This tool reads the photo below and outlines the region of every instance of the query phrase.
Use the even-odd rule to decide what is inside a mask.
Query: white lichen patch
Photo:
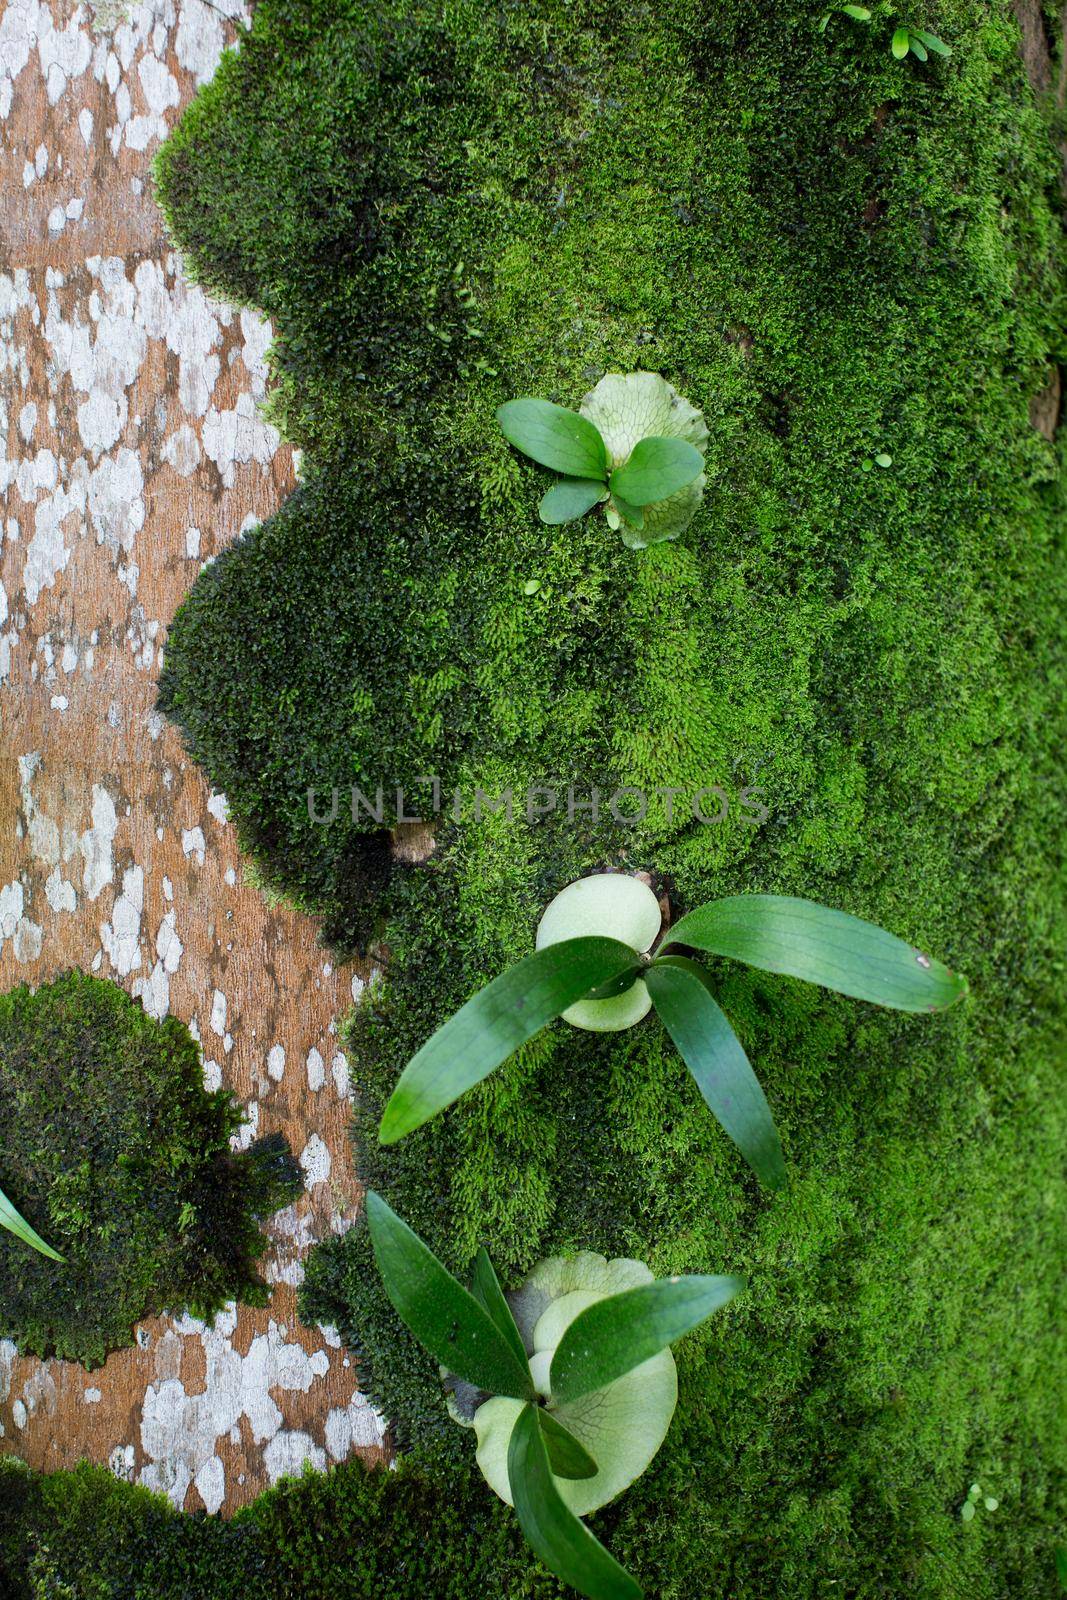
[[[318,1092],[322,1087],[325,1081],[325,1066],[323,1058],[318,1049],[313,1047],[308,1053],[306,1060],[306,1068],[308,1087],[313,1092]]]
[[[224,486],[233,487],[237,466],[253,462],[266,466],[273,458],[280,443],[279,432],[260,417],[255,400],[249,392],[242,392],[233,408],[220,411],[213,406],[208,412],[203,425],[202,440],[205,452],[215,464]]]
[[[110,923],[102,924],[100,930],[102,944],[117,975],[125,976],[141,965],[140,942],[140,930],[144,896],[144,875],[141,866],[134,865],[124,870],[121,892],[115,897]]]
[[[88,532],[111,553],[119,580],[135,599],[143,563],[137,555],[153,485],[146,478],[146,443],[163,435],[161,445],[153,444],[152,471],[191,479],[207,471],[232,487],[238,469],[250,463],[268,466],[280,443],[279,434],[258,415],[266,388],[270,325],[247,311],[241,314],[239,345],[235,314],[186,281],[174,253],[161,260],[92,255],[73,268],[47,268],[41,281],[24,268],[0,275],[0,369],[8,374],[15,411],[0,405],[0,489],[12,490],[28,507],[10,520],[15,530],[27,519],[33,528],[23,547],[18,586],[28,611],[55,587]],[[160,621],[133,607],[126,636],[139,668],[152,671],[159,665]],[[227,338],[231,354],[242,356],[250,385],[231,404],[214,402]],[[155,377],[143,415],[142,380],[176,357],[178,390],[160,398]],[[47,224],[53,235],[81,218],[84,197],[75,195],[53,208]],[[49,425],[59,429],[59,450],[50,443],[34,451],[43,412],[40,392],[25,392],[44,381]],[[15,628],[0,634],[0,676],[9,674],[11,647],[28,618],[15,616]],[[148,99],[170,96],[159,70],[145,73]],[[44,366],[31,375],[27,339],[43,345]],[[201,537],[195,527],[187,537],[187,554],[198,558]],[[29,168],[35,183],[48,162],[46,149]],[[5,591],[2,624],[11,608]]]
[[[140,998],[147,1013],[160,1021],[168,1014],[170,1005],[170,978],[177,972],[183,953],[183,945],[177,934],[175,913],[172,908],[165,913],[158,929],[155,945],[157,959],[149,976],[136,982],[133,987],[133,994]]]
[[[331,1072],[336,1092],[339,1098],[345,1099],[351,1096],[351,1084],[349,1067],[347,1059],[343,1052],[337,1051],[334,1056],[331,1063]]]
[[[82,889],[88,899],[93,902],[114,877],[113,846],[118,824],[116,809],[110,794],[102,785],[94,784],[92,788],[91,811],[91,826],[81,835],[78,846],[84,861]]]
[[[210,1025],[214,1033],[221,1038],[226,1034],[227,1010],[227,1002],[226,997],[220,990],[216,989],[213,995],[210,1016]]]
[[[276,1213],[269,1221],[266,1229],[275,1246],[266,1268],[266,1276],[269,1282],[286,1284],[298,1289],[304,1280],[303,1259],[316,1241],[316,1231],[313,1215],[308,1209],[291,1205]]]
[[[198,865],[203,866],[205,858],[205,841],[202,827],[196,826],[190,829],[183,830],[181,839],[183,854],[187,857],[191,857],[195,859]]]
[[[42,946],[43,928],[28,915],[25,887],[20,879],[16,879],[0,888],[0,953],[6,940],[10,940],[11,950],[15,960],[20,965],[33,962],[39,957]]]
[[[299,1158],[305,1177],[305,1185],[309,1190],[319,1184],[328,1182],[332,1168],[332,1159],[329,1149],[319,1135],[313,1133],[308,1140]]]
[[[356,1449],[379,1446],[383,1443],[386,1431],[385,1419],[362,1394],[356,1393],[347,1407],[331,1409],[325,1422],[325,1440],[328,1453],[335,1462],[345,1461]]]
[[[287,1393],[307,1394],[330,1370],[325,1350],[310,1354],[271,1318],[265,1333],[254,1336],[243,1358],[232,1346],[238,1317],[232,1306],[219,1315],[209,1328],[187,1316],[175,1322],[157,1343],[155,1358],[157,1380],[147,1388],[142,1412],[140,1442],[146,1461],[139,1474],[141,1482],[168,1495],[176,1506],[183,1507],[189,1486],[195,1482],[210,1511],[219,1508],[225,1493],[225,1476],[218,1444],[245,1424],[254,1442],[264,1448],[264,1458],[271,1481],[289,1468],[283,1464],[295,1458],[278,1400]],[[205,1375],[203,1391],[189,1395],[181,1378],[182,1340],[197,1337],[203,1346]],[[314,1459],[315,1447],[309,1438],[309,1453],[297,1460],[297,1471],[303,1459]],[[209,1505],[205,1486],[218,1501]]]

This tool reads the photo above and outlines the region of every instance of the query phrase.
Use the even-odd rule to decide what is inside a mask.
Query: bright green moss
[[[511,1282],[540,1255],[581,1247],[644,1258],[656,1270],[747,1271],[750,1295],[679,1349],[680,1412],[656,1466],[596,1527],[658,1597],[1038,1597],[1047,1594],[1067,1461],[1057,1408],[1065,1371],[1056,1286],[1063,1268],[1063,883],[1053,839],[1064,735],[1062,451],[1031,428],[1026,406],[1065,347],[1057,154],[1022,72],[1010,6],[948,0],[922,20],[954,46],[950,63],[893,62],[884,23],[815,36],[812,17],[790,5],[558,5],[422,8],[403,48],[382,7],[262,4],[247,46],[200,101],[161,160],[161,197],[199,275],[275,315],[285,423],[309,448],[308,488],[201,577],[171,632],[162,700],[229,799],[266,878],[324,916],[339,945],[363,942],[386,911],[387,977],[348,1024],[360,1171],[455,1269],[484,1241]],[[782,1197],[760,1195],[653,1021],[618,1038],[551,1029],[448,1116],[386,1152],[373,1139],[380,1107],[413,1049],[470,993],[531,947],[540,910],[573,877],[608,863],[652,870],[677,911],[746,888],[821,898],[915,939],[969,975],[973,998],[948,1018],[905,1020],[722,965],[722,1000],[759,1068],[794,1176]],[[508,453],[493,419],[500,401],[527,392],[574,406],[605,370],[658,370],[705,411],[710,431],[706,501],[682,541],[634,556],[595,522],[546,529],[535,513],[547,476]],[[382,1297],[360,1227],[315,1253],[305,1314],[338,1322],[403,1440],[433,1440],[467,1469],[468,1442],[447,1423],[439,1382]],[[470,815],[474,791],[574,783],[576,790],[762,784],[768,821],[701,827],[655,800],[639,828],[559,812],[536,825]],[[366,828],[309,826],[303,791],[407,783],[424,772],[461,787],[467,807],[424,868],[390,871],[385,843]],[[405,229],[370,261],[349,239],[324,248],[313,196],[332,186],[366,197],[382,184]],[[957,1510],[977,1478],[1001,1507],[965,1527]],[[365,179],[357,104],[387,130]],[[273,128],[309,128],[276,158]],[[884,449],[894,466],[864,475],[862,459]]]
[[[266,1243],[258,1222],[301,1190],[301,1176],[281,1138],[262,1139],[238,1155],[228,1141],[244,1118],[229,1093],[205,1091],[199,1045],[175,1017],[156,1022],[117,985],[75,972],[33,991],[24,985],[0,997],[0,1188],[65,1260],[56,1264],[6,1232],[0,1233],[0,1336],[13,1340],[21,1350],[100,1364],[110,1350],[131,1342],[133,1324],[149,1312],[185,1306],[208,1319],[230,1298],[265,1304],[266,1290],[255,1270]]]

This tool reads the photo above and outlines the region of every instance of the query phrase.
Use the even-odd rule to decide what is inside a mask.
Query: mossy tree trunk
[[[953,46],[949,60],[893,60],[886,9],[867,23],[756,4],[397,8],[308,3],[260,8],[252,34],[163,153],[160,188],[177,235],[206,282],[270,311],[279,330],[277,417],[307,449],[305,487],[203,576],[174,625],[162,701],[229,800],[267,877],[315,910],[342,947],[384,930],[391,956],[385,981],[348,1030],[362,1091],[355,1135],[364,1176],[450,1261],[463,1266],[482,1240],[513,1276],[541,1254],[584,1247],[645,1258],[656,1270],[748,1270],[750,1296],[680,1351],[680,1415],[655,1469],[607,1516],[614,1549],[661,1595],[1044,1595],[1065,1464],[1051,1379],[1062,1216],[1064,884],[1052,830],[1063,787],[1063,463],[1048,375],[1064,355],[1061,163],[1048,91],[1034,97],[1010,6],[946,0],[924,22]],[[386,1153],[375,1146],[376,1113],[408,1056],[460,1001],[530,947],[540,909],[566,881],[604,864],[648,871],[677,911],[746,888],[816,897],[884,924],[969,974],[973,999],[949,1018],[904,1020],[724,965],[716,975],[784,1134],[792,1188],[773,1202],[757,1192],[654,1024],[608,1040],[552,1029],[453,1113]],[[574,406],[603,371],[659,370],[707,415],[709,489],[682,540],[635,555],[597,519],[546,530],[535,514],[545,475],[508,453],[493,420],[499,402],[525,392]],[[314,1262],[305,1306],[341,1324],[405,1441],[448,1437],[438,1376],[399,1332],[357,1228]],[[428,772],[461,795],[426,863],[390,869],[384,837],[343,805],[328,827],[308,819],[306,788],[416,789]],[[769,818],[701,826],[688,802],[704,785],[761,786]],[[581,807],[594,787],[657,796],[638,826]],[[964,1525],[959,1507],[978,1478],[1002,1506]],[[554,787],[562,803],[533,825],[521,805],[530,787]],[[514,820],[471,805],[477,789],[516,796]]]

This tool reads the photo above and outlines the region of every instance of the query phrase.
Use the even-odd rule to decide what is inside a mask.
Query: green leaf
[[[44,1241],[23,1217],[0,1190],[0,1227],[5,1228],[25,1243],[47,1257],[58,1262],[63,1262],[65,1258]]]
[[[637,531],[641,531],[644,527],[645,518],[643,509],[621,498],[618,494],[614,493],[612,497],[612,501],[618,512],[626,524]]]
[[[870,22],[872,14],[867,7],[849,4],[844,4],[840,8],[845,14],[860,22]]]
[[[649,437],[639,440],[626,462],[612,473],[609,484],[613,496],[635,506],[642,506],[666,499],[694,481],[704,470],[703,454],[691,443],[678,437]]]
[[[690,442],[703,456],[709,436],[703,414],[658,374],[638,372],[624,375],[608,373],[581,402],[580,412],[597,426],[606,445],[610,464],[624,464],[642,438],[678,437]],[[632,522],[621,523],[620,513],[610,504],[607,509],[608,526],[619,530],[621,539],[628,548],[638,549],[679,536],[690,524],[701,503],[705,486],[703,473],[678,494],[648,507],[640,530]]]
[[[924,30],[912,30],[912,36],[921,40],[928,50],[946,58],[952,55],[951,47],[938,37]]]
[[[690,912],[671,928],[663,944],[685,944],[768,971],[796,977],[849,996],[894,1009],[911,1012],[942,1011],[967,993],[967,981],[912,945],[857,917],[800,898],[752,894],[725,898]]]
[[[910,35],[907,27],[899,27],[894,33],[891,43],[892,54],[896,59],[901,60],[907,55],[910,45]]]
[[[559,1495],[574,1514],[585,1517],[616,1498],[644,1473],[665,1440],[677,1402],[677,1371],[672,1353],[668,1348],[605,1388],[559,1407],[550,1397],[551,1414],[594,1456],[599,1470],[593,1479],[558,1481]],[[539,1394],[551,1397],[550,1370],[555,1351],[571,1321],[594,1301],[655,1280],[646,1265],[632,1260],[605,1261],[604,1257],[583,1252],[568,1258],[555,1257],[538,1263],[510,1301],[530,1355],[530,1370]],[[507,1474],[508,1447],[521,1402],[499,1397],[487,1401],[474,1413],[478,1465],[493,1491],[510,1505],[512,1496]]]
[[[819,20],[817,24],[817,32],[821,33],[825,32],[828,23],[830,19],[830,13],[825,13]]]
[[[786,1182],[786,1170],[779,1137],[766,1099],[740,1041],[713,996],[708,976],[698,964],[684,957],[665,956],[653,964],[644,975],[655,1008],[712,1113],[763,1183],[778,1189]]]
[[[974,1519],[976,1513],[974,1502],[968,1499],[962,1506],[960,1510],[961,1519],[965,1522],[969,1522]]]
[[[366,1213],[374,1254],[388,1297],[414,1336],[444,1367],[466,1381],[493,1394],[528,1399],[535,1393],[525,1353],[521,1363],[511,1344],[484,1308],[441,1264],[421,1239],[396,1215],[380,1195],[370,1190],[366,1197]]]
[[[528,1405],[518,1416],[508,1445],[508,1475],[516,1511],[524,1534],[534,1551],[551,1571],[589,1600],[643,1600],[643,1590],[564,1503],[554,1482],[539,1419],[539,1409]]]
[[[615,1381],[665,1349],[734,1298],[746,1286],[743,1278],[724,1276],[690,1275],[658,1280],[597,1301],[578,1314],[567,1328],[553,1355],[550,1372],[550,1388],[553,1400],[564,1405]]]
[[[575,412],[541,399],[522,398],[504,403],[496,413],[500,427],[511,444],[540,464],[570,477],[583,479],[596,478],[603,480],[607,472],[607,455],[603,438],[592,422]]]
[[[581,478],[563,478],[546,492],[539,504],[540,520],[549,525],[560,525],[580,518],[594,506],[607,496],[604,481]]]
[[[528,1365],[527,1353],[519,1330],[507,1300],[500,1286],[496,1272],[486,1251],[483,1246],[478,1251],[475,1261],[471,1291],[511,1347],[522,1367]]]
[[[539,1409],[539,1421],[553,1476],[573,1481],[594,1478],[598,1470],[597,1463],[576,1437],[548,1411]]]
[[[877,465],[884,469],[888,469],[893,464],[891,455],[885,452],[880,452],[874,459]]]
[[[379,1130],[380,1143],[390,1144],[410,1133],[483,1079],[537,1032],[592,989],[634,966],[634,950],[616,940],[602,937],[584,937],[553,943],[522,960],[473,997],[431,1037],[406,1066],[386,1107]]]
[[[917,36],[911,35],[909,42],[911,53],[915,55],[921,62],[926,62],[928,58],[927,52],[923,44]]]

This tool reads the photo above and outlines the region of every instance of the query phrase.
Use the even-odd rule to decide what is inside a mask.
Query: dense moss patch
[[[279,418],[309,452],[303,491],[202,576],[170,633],[162,700],[229,799],[264,877],[324,916],[339,946],[365,942],[382,914],[390,958],[383,980],[348,1024],[360,1172],[457,1269],[483,1240],[512,1283],[538,1256],[584,1247],[670,1270],[747,1271],[751,1293],[678,1350],[682,1402],[666,1446],[645,1479],[595,1521],[615,1552],[659,1596],[1044,1596],[1067,1466],[1056,1404],[1066,1356],[1056,1322],[1063,1261],[1064,1037],[1059,972],[1066,902],[1049,796],[1063,791],[1063,448],[1032,430],[1026,408],[1065,349],[1057,153],[1023,75],[1011,7],[946,0],[924,22],[954,46],[949,63],[892,60],[886,21],[819,34],[801,7],[752,3],[407,7],[263,2],[246,43],[197,103],[160,161],[161,199],[201,278],[275,316]],[[969,975],[973,998],[946,1019],[902,1019],[722,964],[722,996],[768,1092],[794,1178],[781,1197],[759,1195],[654,1022],[615,1038],[550,1029],[455,1111],[387,1152],[373,1138],[379,1109],[412,1050],[470,993],[531,947],[540,910],[574,876],[607,865],[650,870],[677,911],[743,888],[803,894],[881,922]],[[550,530],[535,515],[546,476],[508,451],[493,420],[500,401],[527,392],[574,406],[604,371],[658,370],[705,412],[710,430],[706,500],[683,540],[636,555],[594,521]],[[400,1436],[466,1460],[470,1443],[447,1423],[439,1382],[383,1298],[358,1226],[310,1263],[305,1312],[339,1323]],[[380,829],[345,819],[348,789],[409,784],[438,775],[446,793],[434,856],[419,869],[391,869]],[[382,213],[403,218],[403,239],[321,245],[315,195],[379,185]],[[767,821],[695,822],[688,799],[705,785],[762,785]],[[379,166],[364,185],[356,104],[385,119]],[[605,804],[625,784],[649,795],[645,820],[628,827]],[[309,822],[304,792],[339,787],[342,810],[330,827]],[[958,1509],[977,1477],[1001,1508],[965,1526]],[[531,824],[523,806],[530,786],[554,786],[560,805]],[[513,792],[515,817],[474,811],[477,788]],[[408,330],[401,350],[375,341],[393,326]],[[882,450],[893,467],[861,471]]]
[[[446,1470],[424,1455],[416,1465],[402,1461],[396,1471],[366,1471],[360,1462],[281,1483],[231,1519],[177,1513],[163,1497],[115,1479],[106,1469],[83,1466],[72,1472],[36,1476],[11,1459],[0,1460],[0,1583],[6,1600],[410,1600],[416,1596],[461,1600],[473,1592],[515,1600],[559,1600],[563,1590],[549,1577],[529,1570],[529,1558],[509,1510],[486,1493],[477,1469]]]
[[[0,1233],[0,1333],[25,1351],[101,1364],[109,1350],[131,1342],[133,1324],[148,1312],[185,1306],[208,1319],[232,1297],[263,1304],[267,1295],[254,1267],[265,1246],[258,1220],[296,1196],[302,1176],[280,1137],[259,1140],[243,1153],[231,1151],[230,1138],[244,1118],[229,1093],[205,1091],[199,1045],[175,1017],[156,1022],[115,984],[74,972],[32,992],[26,985],[0,997],[0,1188],[65,1260],[54,1263],[6,1232]]]

